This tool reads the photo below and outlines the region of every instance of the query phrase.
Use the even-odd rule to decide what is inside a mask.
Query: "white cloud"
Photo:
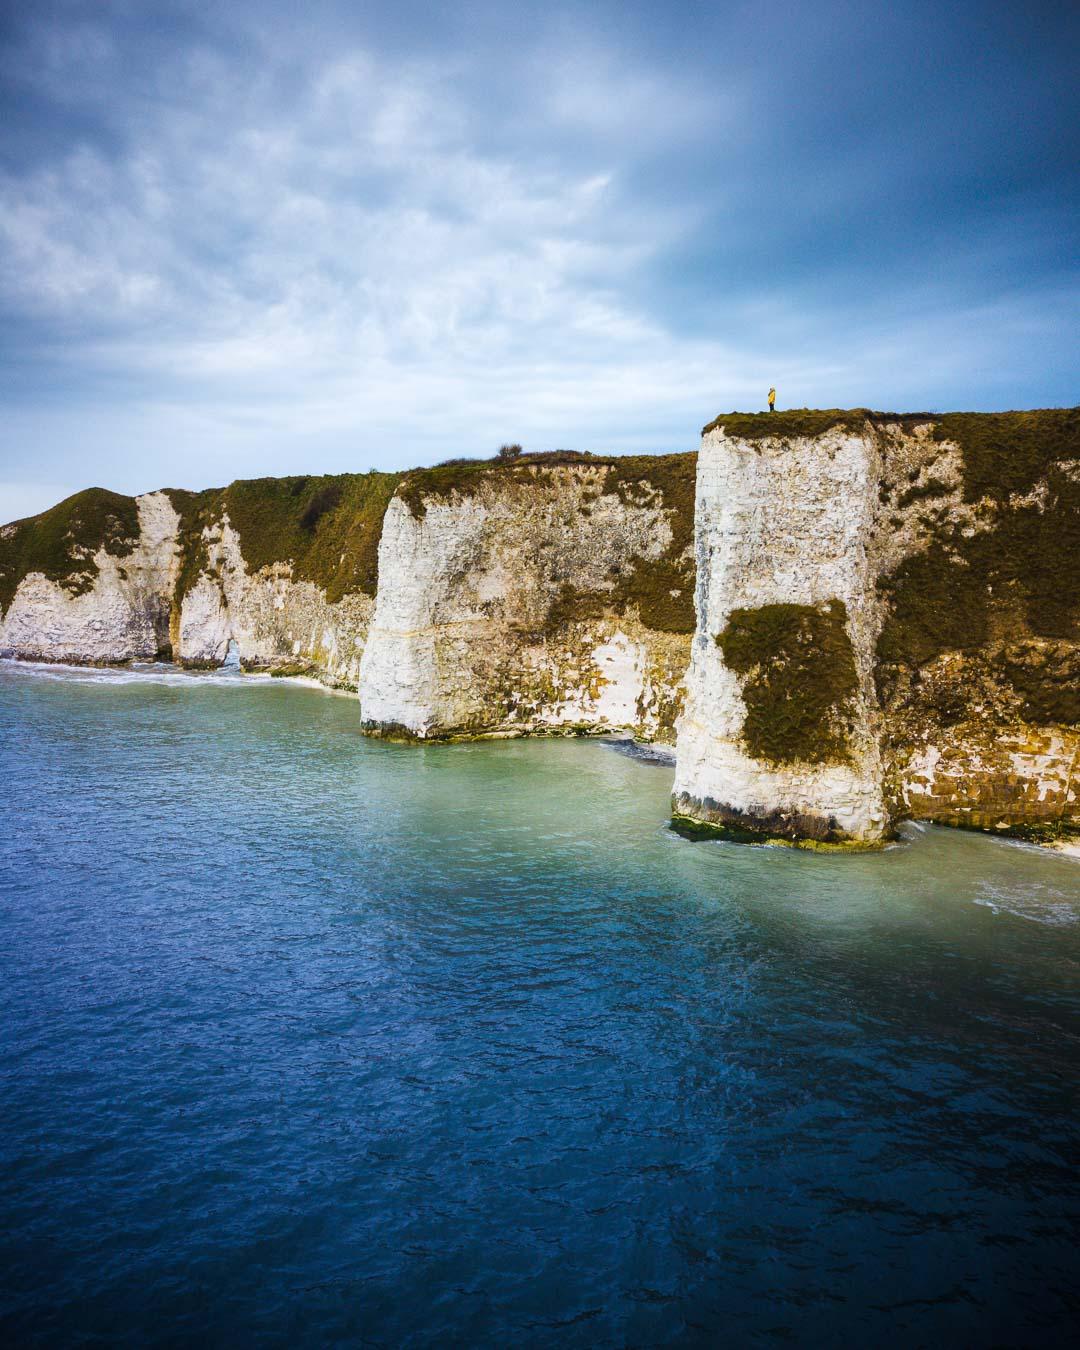
[[[316,60],[284,51],[243,67],[216,50],[192,48],[132,76],[107,32],[85,26],[42,30],[22,75],[73,116],[67,153],[0,174],[0,300],[9,327],[42,333],[63,399],[8,408],[0,455],[31,461],[83,446],[80,463],[64,469],[130,490],[308,468],[396,466],[485,449],[504,439],[596,449],[689,448],[700,425],[722,406],[755,406],[774,380],[785,403],[873,402],[873,389],[912,390],[912,402],[950,401],[927,375],[927,351],[956,339],[931,374],[959,384],[965,364],[994,364],[994,332],[1016,332],[1025,319],[1024,296],[982,315],[969,309],[940,321],[940,292],[919,293],[900,320],[838,286],[829,300],[766,275],[749,301],[741,278],[710,277],[711,293],[729,295],[692,337],[638,302],[642,279],[712,211],[713,230],[736,180],[702,187],[701,206],[635,180],[639,167],[682,154],[693,137],[736,140],[747,95],[731,80],[708,94],[672,70],[625,61],[581,37],[524,53],[506,77],[514,96],[505,105],[477,87],[482,74],[459,49],[436,63],[347,48]],[[94,140],[74,120],[87,107],[110,119],[111,135]],[[506,116],[509,134],[485,134],[485,120]],[[726,241],[716,238],[714,274]]]
[[[461,441],[472,423],[496,420],[551,433],[555,412],[600,433],[608,398],[637,402],[657,410],[674,397],[681,403],[698,367],[717,369],[719,347],[699,361],[621,298],[621,286],[672,233],[672,219],[619,201],[617,165],[609,160],[578,169],[481,153],[464,137],[468,118],[461,94],[432,68],[391,65],[354,52],[319,70],[297,103],[279,108],[266,90],[233,100],[234,76],[211,58],[186,63],[200,98],[173,100],[131,128],[129,150],[113,161],[79,145],[60,163],[0,183],[0,231],[5,261],[0,281],[7,307],[62,324],[77,337],[71,357],[93,371],[140,375],[148,405],[183,391],[215,408],[250,406],[256,421],[266,399],[277,427],[359,429],[372,419],[381,426],[422,427],[430,412]],[[564,86],[561,116],[596,120],[567,104]]]

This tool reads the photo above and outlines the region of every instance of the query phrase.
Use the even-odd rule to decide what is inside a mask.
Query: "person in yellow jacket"
[[[775,387],[770,387],[768,394],[768,403],[769,411],[771,412],[775,410],[776,391]]]

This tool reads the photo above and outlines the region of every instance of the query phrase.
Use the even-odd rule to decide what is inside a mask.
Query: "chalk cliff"
[[[242,481],[200,493],[169,489],[133,500],[96,489],[0,533],[0,654],[28,659],[104,663],[163,657],[189,667],[220,667],[233,643],[244,671],[311,675],[336,688],[361,689],[361,714],[368,730],[414,738],[555,731],[632,730],[645,739],[673,742],[693,624],[693,454],[608,460],[562,452],[504,463],[460,461],[402,476],[378,473]]]
[[[471,734],[519,734],[537,731],[633,729],[641,738],[673,741],[693,623],[692,515],[694,455],[603,460],[534,458],[510,465],[466,464],[412,474],[403,482],[386,515],[379,555],[379,584],[375,613],[360,669],[360,697],[364,726],[371,731],[422,738]]]
[[[696,508],[697,624],[678,744],[674,810],[683,821],[744,833],[839,844],[878,842],[904,816],[1047,837],[1077,819],[1080,700],[1080,414],[1075,410],[995,415],[895,416],[857,411],[721,417],[705,428],[699,459]]]
[[[312,675],[333,686],[356,689],[361,651],[374,605],[376,559],[383,515],[398,475],[359,474],[242,481],[198,494],[169,489],[132,499],[93,488],[38,516],[0,528],[0,655],[36,660],[112,663],[159,657],[193,667],[220,667],[234,642],[243,670]]]
[[[31,519],[0,527],[0,654],[34,660],[110,663],[153,658],[168,651],[171,582],[176,566],[178,515],[163,491],[130,498],[91,488]]]
[[[395,474],[363,474],[238,481],[223,490],[197,494],[172,493],[182,513],[181,558],[171,611],[170,638],[175,660],[188,667],[221,665],[231,642],[235,642],[243,670],[311,675],[329,686],[356,690],[363,647],[374,605],[378,544],[386,505],[399,478]]]
[[[673,812],[680,827],[845,847],[880,843],[905,816],[1047,839],[1080,829],[1080,409],[1007,414],[893,415],[858,410],[722,416],[705,428],[700,454],[606,458],[564,452],[496,461],[453,461],[417,472],[248,480],[199,493],[168,489],[134,498],[92,488],[35,517],[0,528],[0,656],[100,664],[169,657],[185,666],[219,666],[234,643],[244,670],[308,675],[359,694],[361,724],[369,733],[412,739],[621,730],[678,747]]]

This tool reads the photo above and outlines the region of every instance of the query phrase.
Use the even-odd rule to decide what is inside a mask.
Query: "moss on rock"
[[[1001,661],[1002,675],[1022,701],[1022,710],[1025,720],[1038,725],[1058,724],[1065,725],[1080,725],[1080,651],[1073,644],[1030,642],[1014,645],[1005,649]]]
[[[956,444],[960,450],[964,501],[975,505],[977,527],[942,511],[926,548],[878,580],[887,613],[877,646],[879,693],[886,698],[904,670],[916,670],[947,652],[974,654],[1007,638],[1076,641],[1080,625],[1080,409],[997,414],[948,414],[934,420],[934,440]],[[1080,693],[1073,674],[1047,681],[1013,665],[1017,673],[1013,682],[1025,698],[1026,715],[1036,720],[1075,721]]]
[[[699,820],[695,817],[673,814],[668,825],[672,832],[692,842],[727,842],[760,846],[786,847],[805,851],[832,854],[846,854],[882,851],[888,840],[856,840],[842,839],[826,840],[773,833],[767,830],[750,829],[732,825]]]
[[[793,604],[774,604],[732,611],[724,630],[715,637],[729,669],[743,677],[741,693],[747,709],[742,735],[750,754],[771,764],[848,762],[853,702],[859,684],[848,628],[846,606],[836,599],[821,607]]]
[[[9,607],[20,582],[30,573],[40,573],[76,595],[91,589],[99,570],[94,555],[102,548],[116,557],[128,556],[137,545],[140,531],[136,499],[101,488],[91,488],[75,494],[38,515],[0,527],[0,614]]]
[[[323,591],[331,604],[358,590],[374,597],[376,591],[378,548],[386,509],[400,475],[373,472],[365,474],[324,475],[238,480],[223,489],[211,489],[198,493],[168,488],[168,495],[181,517],[180,534],[181,564],[175,596],[179,602],[209,565],[205,534],[226,517],[239,536],[241,554],[250,573],[270,565],[289,564],[295,579],[311,581]]]

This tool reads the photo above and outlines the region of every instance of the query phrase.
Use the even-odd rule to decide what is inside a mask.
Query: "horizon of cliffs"
[[[370,734],[421,740],[483,735],[624,732],[677,747],[673,811],[680,828],[833,847],[878,846],[904,816],[1015,833],[1038,841],[1080,830],[1080,409],[991,414],[882,414],[859,409],[722,415],[704,428],[700,453],[618,457],[561,452],[492,460],[453,460],[429,469],[249,480],[198,493],[168,488],[134,498],[91,488],[36,516],[0,527],[0,657],[105,664],[166,658],[188,667],[219,667],[234,643],[243,670],[307,676],[359,694],[361,726]]]

